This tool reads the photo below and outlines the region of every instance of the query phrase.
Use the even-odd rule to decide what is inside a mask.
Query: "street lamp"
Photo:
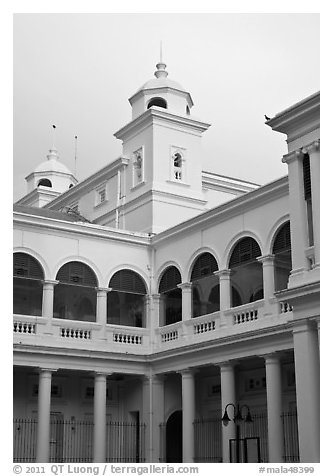
[[[249,407],[245,404],[240,406],[239,404],[236,405],[232,403],[228,403],[225,407],[224,414],[222,418],[222,422],[224,426],[228,426],[229,422],[232,421],[236,424],[236,462],[239,463],[240,461],[240,422],[245,420],[245,423],[251,423],[253,422],[250,411]],[[231,406],[235,412],[233,417],[231,420],[228,414],[228,407]],[[245,418],[242,417],[242,410],[245,408],[247,411]]]

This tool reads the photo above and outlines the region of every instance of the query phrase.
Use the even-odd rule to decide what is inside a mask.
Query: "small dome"
[[[154,74],[156,77],[146,82],[139,90],[156,89],[163,88],[167,87],[182,91],[183,93],[187,91],[178,83],[168,78],[168,73],[166,70],[166,64],[160,61],[156,66],[157,69]]]
[[[186,92],[186,90],[178,83],[166,77],[161,77],[159,78],[154,78],[146,82],[139,90],[139,91],[143,90],[152,89],[164,88],[167,87]]]
[[[56,150],[55,149],[51,149],[47,160],[38,165],[34,171],[35,173],[39,173],[44,172],[42,173],[51,172],[57,172],[72,175],[72,172],[62,163],[58,160],[58,155]]]

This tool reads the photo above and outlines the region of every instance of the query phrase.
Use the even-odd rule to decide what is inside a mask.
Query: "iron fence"
[[[93,422],[72,420],[69,421],[61,419],[58,420],[52,419],[50,423],[50,462],[81,462],[89,463],[93,461],[93,430],[94,426]],[[145,462],[145,425],[140,423],[122,422],[106,422],[106,462]],[[15,419],[13,431],[14,440],[13,457],[14,462],[35,462],[36,458],[37,432],[37,420],[27,419]]]
[[[195,462],[210,463],[215,463],[222,462],[222,435],[223,427],[221,418],[201,418],[194,421]],[[253,423],[249,424],[242,422],[240,425],[240,438],[259,438],[260,454],[261,462],[268,462],[268,443],[267,412],[252,414]],[[297,412],[284,412],[281,416],[283,424],[284,442],[284,449],[283,462],[299,462]],[[166,451],[166,423],[160,424],[160,462],[166,462],[167,458]]]
[[[299,448],[298,433],[297,412],[284,412],[282,416],[284,435],[284,462],[299,462]]]

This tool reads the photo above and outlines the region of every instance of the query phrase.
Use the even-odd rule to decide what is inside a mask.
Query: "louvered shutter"
[[[69,284],[79,285],[93,287],[97,287],[97,280],[95,275],[93,271],[86,264],[79,262],[71,262],[64,265],[58,272],[56,278],[60,283]]]
[[[181,283],[181,277],[180,273],[176,267],[172,266],[172,267],[167,268],[164,273],[160,282],[159,289],[159,293],[163,293],[177,288],[177,285]]]
[[[199,279],[205,276],[211,275],[218,270],[218,266],[214,256],[207,252],[200,255],[195,262],[191,275],[191,281]]]
[[[291,249],[290,225],[290,222],[286,222],[280,229],[276,236],[273,247],[273,253],[275,254],[281,252],[286,251]]]
[[[254,239],[250,237],[246,237],[239,241],[235,247],[230,259],[229,264],[229,268],[237,266],[253,260],[260,256],[261,256],[261,252],[260,248],[258,244]]]
[[[43,270],[41,266],[37,260],[31,256],[25,253],[14,253],[13,258],[13,275],[16,277],[21,277],[33,279],[44,280],[44,275]]]
[[[114,291],[126,292],[136,294],[142,294],[142,295],[146,294],[146,288],[144,283],[142,279],[138,274],[131,270],[120,270],[112,277],[110,281],[109,286]]]
[[[305,200],[311,199],[311,181],[310,162],[309,155],[305,153],[303,160],[303,171],[304,191],[304,196]]]

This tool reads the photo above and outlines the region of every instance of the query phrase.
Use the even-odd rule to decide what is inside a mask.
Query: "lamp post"
[[[239,463],[240,461],[240,421],[244,421],[247,423],[251,423],[253,422],[250,411],[249,407],[245,404],[240,406],[239,404],[236,405],[232,403],[228,403],[225,407],[224,414],[222,418],[222,422],[224,426],[228,426],[229,422],[232,421],[236,424],[236,462]],[[234,416],[231,420],[228,415],[228,407],[230,406],[234,409]],[[242,414],[242,410],[245,408],[247,411],[245,418],[243,418]]]

